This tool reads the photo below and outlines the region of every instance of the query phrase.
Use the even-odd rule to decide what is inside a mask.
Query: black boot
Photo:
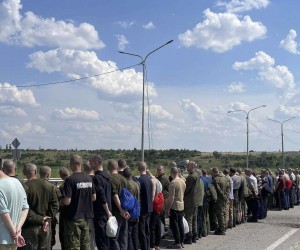
[[[185,234],[185,237],[184,244],[192,244],[192,233],[188,232],[190,233]]]
[[[199,240],[199,238],[197,234],[198,233],[193,233],[192,240],[193,243],[196,243],[197,240]]]

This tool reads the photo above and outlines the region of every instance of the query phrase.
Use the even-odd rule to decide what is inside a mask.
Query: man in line
[[[143,250],[148,250],[150,247],[150,216],[153,211],[153,191],[156,188],[151,180],[151,178],[146,172],[147,168],[147,164],[146,163],[141,161],[141,162],[137,163],[137,167],[139,172],[140,172],[140,176],[138,180],[140,184],[140,193],[141,207],[141,211],[139,223],[139,236],[141,248]]]
[[[88,223],[89,223],[90,233],[90,248],[91,250],[95,250],[96,249],[95,234],[94,219],[90,219]],[[94,171],[90,164],[87,162],[85,163],[83,163],[83,172],[88,175],[93,179],[94,175]],[[96,192],[96,196],[98,197],[98,195]]]
[[[115,238],[110,238],[110,249],[117,250],[127,250],[128,246],[128,225],[129,213],[121,207],[121,204],[119,196],[121,193],[122,188],[127,188],[131,193],[131,187],[125,178],[120,174],[118,174],[118,169],[119,171],[118,163],[114,160],[108,162],[108,169],[110,173],[110,180],[112,184],[112,214],[116,217],[118,224],[118,229],[117,234]]]
[[[61,250],[65,250],[64,239],[65,241],[64,236],[65,232],[64,227],[65,222],[64,221],[66,217],[66,211],[65,207],[60,206],[59,213],[59,238],[61,245]],[[70,173],[68,169],[64,167],[62,167],[59,171],[60,178],[64,181],[63,182],[59,187],[59,193],[60,191],[59,198],[59,202],[64,198],[63,193],[64,187],[64,183],[66,179],[70,176]]]
[[[174,239],[175,240],[173,244],[168,247],[171,249],[180,249],[183,247],[184,233],[183,219],[184,209],[184,196],[186,185],[184,181],[179,177],[178,173],[179,171],[177,167],[171,167],[171,176],[172,180],[169,187],[169,196],[166,209],[166,215],[170,220],[170,228],[172,232]]]
[[[126,161],[122,159],[118,160],[118,165],[119,169],[118,172],[119,174],[123,175],[123,172],[124,170],[127,166]]]
[[[226,205],[228,198],[230,190],[230,187],[226,178],[223,173],[220,172],[218,168],[215,167],[211,169],[213,179],[212,184],[214,187],[217,193],[217,200],[215,208],[215,212],[217,219],[218,223],[218,227],[216,231],[213,233],[216,235],[225,235],[226,229],[225,212],[226,214]]]
[[[82,172],[82,158],[78,155],[72,155],[70,159],[70,167],[73,173],[72,175],[65,180],[64,187],[64,198],[60,201],[61,206],[65,206],[65,240],[64,242],[66,250],[82,249],[86,250],[90,250],[90,242],[89,227],[88,220],[93,218],[93,203],[96,199],[95,191],[92,180],[90,176]]]
[[[210,193],[210,188],[212,180],[210,176],[207,176],[207,171],[204,169],[202,169],[202,176],[200,176],[200,178],[202,181],[204,185],[204,190],[203,209],[203,227],[202,232],[198,232],[199,235],[198,236],[206,237],[210,232],[210,219],[209,212],[210,208],[209,206],[211,198],[212,200]]]
[[[25,220],[28,213],[28,206],[26,194],[22,186],[19,181],[4,174],[0,164],[0,233],[0,249],[6,249],[17,250],[17,242],[19,247],[26,243],[20,233]]]
[[[198,238],[197,229],[197,219],[198,207],[200,203],[200,197],[201,199],[202,197],[202,202],[203,204],[203,195],[201,196],[201,192],[205,190],[201,190],[200,176],[195,172],[195,168],[196,166],[195,162],[191,161],[192,162],[189,162],[187,166],[187,170],[189,173],[188,177],[186,179],[186,187],[184,195],[184,209],[185,217],[188,223],[189,228],[189,232],[186,236],[186,238],[184,242],[186,244],[192,244],[192,242],[196,243],[196,240],[200,238]]]
[[[162,189],[162,194],[163,192],[165,202],[163,211],[161,213],[160,218],[164,226],[164,231],[166,231],[165,213],[166,206],[167,204],[169,189],[170,182],[168,178],[165,173],[164,166],[160,165],[158,165],[157,168],[157,179],[161,182],[163,190]]]
[[[24,185],[25,190],[27,194],[28,202],[30,209],[22,231],[22,235],[26,241],[26,245],[22,249],[26,250],[41,249],[51,249],[51,222],[56,215],[58,211],[58,199],[55,187],[46,180],[37,178],[37,165],[30,163],[24,164],[23,173],[27,178],[28,180]]]
[[[138,223],[139,218],[134,218],[130,217],[130,219],[128,221],[128,249],[133,250],[139,250],[139,244],[138,231],[139,221]],[[138,181],[133,180],[132,175],[130,168],[129,169],[128,167],[123,170],[123,175],[127,180],[132,189],[132,195],[135,196],[139,203],[140,201],[140,186]]]
[[[198,238],[202,238],[202,234],[204,230],[204,224],[205,222],[203,205],[204,201],[205,193],[205,188],[204,183],[201,178],[202,176],[202,170],[198,169],[200,170],[196,170],[200,178],[199,177],[200,185],[200,195],[198,200],[199,202],[198,206],[197,223],[197,234]]]
[[[240,176],[236,174],[236,169],[234,168],[230,168],[229,173],[230,176],[233,182],[233,199],[234,197],[233,204],[233,227],[240,224],[241,222],[241,205],[239,197],[239,191],[241,184],[241,178]]]
[[[245,169],[245,171],[248,187],[251,193],[252,194],[248,197],[247,202],[248,207],[251,213],[251,217],[247,219],[247,222],[257,222],[258,220],[258,199],[257,201],[258,191],[257,181],[256,177],[254,177],[252,173],[253,173],[251,169]]]
[[[23,179],[22,181],[21,179],[16,173],[16,165],[14,161],[12,160],[6,160],[3,162],[3,166],[2,170],[7,176],[16,178],[17,179],[22,183],[23,183]]]
[[[55,185],[49,182],[50,176],[51,178],[51,168],[48,166],[42,166],[39,170],[39,174],[41,179],[43,179],[47,181],[53,186],[56,191],[57,199],[58,197],[58,191]],[[51,223],[51,248],[55,245],[56,241],[56,226],[58,223],[56,216],[52,218]]]
[[[110,181],[110,177],[108,173],[104,171],[102,163],[103,163],[102,157],[99,155],[95,155],[90,158],[89,163],[94,171],[93,181],[95,188],[97,200],[93,202],[94,208],[94,217],[95,237],[97,248],[103,250],[109,250],[109,240],[107,236],[105,230],[107,221],[112,214],[110,212],[112,208],[111,201],[111,187],[112,185]]]

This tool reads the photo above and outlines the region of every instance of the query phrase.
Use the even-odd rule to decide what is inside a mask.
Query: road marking
[[[264,250],[273,250],[275,249],[281,244],[285,241],[291,236],[296,233],[299,229],[298,227],[297,229],[293,229],[282,237],[280,238],[267,248]]]

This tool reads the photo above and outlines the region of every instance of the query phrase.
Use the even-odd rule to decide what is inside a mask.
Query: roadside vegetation
[[[18,174],[21,175],[22,164],[30,162],[35,164],[39,167],[45,165],[50,166],[53,170],[52,177],[58,177],[58,170],[62,167],[69,167],[69,159],[72,154],[79,154],[87,162],[91,155],[100,154],[104,160],[104,167],[106,167],[107,162],[112,159],[124,159],[127,161],[127,165],[131,167],[134,174],[137,174],[135,167],[136,162],[140,161],[141,155],[141,151],[137,149],[129,150],[107,150],[103,149],[99,150],[61,150],[45,149],[35,150],[23,149],[21,152],[21,158],[17,160]],[[200,168],[209,169],[213,167],[218,167],[221,169],[233,167],[237,167],[246,168],[246,153],[224,152],[201,152],[196,150],[176,149],[170,149],[168,150],[145,150],[145,160],[152,170],[159,164],[161,164],[167,167],[169,163],[173,161],[177,162],[186,160],[195,161]],[[281,152],[256,152],[250,151],[249,160],[249,166],[254,169],[257,170],[264,168],[279,169],[282,165],[282,156]],[[300,152],[286,152],[284,156],[285,160],[285,168],[298,168],[300,165]],[[11,150],[7,149],[0,149],[0,159],[11,159],[12,155]]]

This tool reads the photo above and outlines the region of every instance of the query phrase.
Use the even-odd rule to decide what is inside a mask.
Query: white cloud
[[[286,117],[299,116],[300,114],[300,105],[294,106],[289,105],[281,104],[275,111],[276,116],[282,117]]]
[[[7,140],[8,140],[12,138],[11,134],[10,134],[6,131],[0,128],[0,138]]]
[[[156,28],[155,27],[155,26],[151,20],[150,22],[149,22],[141,27],[143,27],[143,28],[147,30],[152,29]]]
[[[179,35],[178,37],[180,41],[183,46],[188,47],[194,46],[198,48],[207,50],[210,49],[215,52],[222,53],[232,49],[235,46],[240,44],[244,41],[250,42],[256,39],[260,39],[264,37],[267,31],[266,27],[262,23],[258,22],[253,22],[249,16],[245,16],[241,21],[238,16],[232,13],[214,13],[207,9],[204,12],[205,19],[202,23],[198,23],[192,30],[188,30],[184,33]]]
[[[299,50],[298,49],[298,44],[296,40],[297,36],[297,34],[295,30],[291,29],[289,32],[289,33],[284,39],[280,41],[280,47],[284,48],[286,50],[291,53],[296,54],[300,54]]]
[[[34,96],[31,90],[28,90],[24,89],[20,90],[14,85],[7,83],[0,84],[0,103],[7,105],[14,105],[12,106],[21,105],[25,105],[35,107],[39,105],[36,101]]]
[[[10,127],[9,130],[10,130],[14,133],[18,135],[29,135],[44,134],[46,131],[46,129],[38,125],[35,125],[30,122],[26,122],[28,123],[23,124],[20,126],[17,125],[15,126]]]
[[[129,44],[129,42],[125,36],[123,35],[116,35],[116,36],[118,40],[118,48],[120,51],[124,51],[126,47],[127,44]]]
[[[56,109],[53,114],[56,118],[64,120],[84,120],[95,121],[99,120],[99,114],[94,110],[84,110],[76,108],[73,107],[73,108],[66,107],[65,109]]]
[[[286,66],[280,66],[282,65],[275,66],[275,59],[270,56],[263,51],[259,51],[254,55],[256,56],[247,61],[243,62],[235,62],[232,67],[236,70],[257,70],[261,80],[266,81],[270,85],[277,88],[289,91],[289,95],[294,90],[296,85],[293,74],[289,70]]]
[[[241,102],[233,102],[235,103],[230,103],[229,108],[230,111],[237,110],[245,110],[246,112],[250,109],[249,105],[246,104]]]
[[[0,115],[11,116],[26,116],[27,114],[24,109],[20,108],[5,106],[0,106]]]
[[[170,113],[164,109],[163,110],[162,106],[153,104],[151,105],[150,106],[150,110],[151,116],[157,119],[162,119],[173,120],[174,116]],[[145,111],[147,111],[147,107],[145,107]]]
[[[248,11],[249,11],[253,9],[259,9],[266,8],[269,4],[269,0],[230,0],[232,1],[227,2],[229,1],[223,2],[225,1],[220,1],[216,4],[219,6],[224,6],[228,12],[237,13]]]
[[[135,23],[135,21],[130,21],[126,20],[128,21],[120,21],[116,22],[117,24],[121,26],[121,27],[126,29],[132,27]]]
[[[99,38],[98,34],[93,25],[86,23],[82,23],[77,27],[70,23],[60,20],[58,21],[53,18],[42,18],[29,11],[23,16],[20,12],[22,7],[20,0],[4,0],[0,5],[0,41],[10,44],[17,44],[28,47],[41,46],[60,47],[64,48],[83,49],[102,49],[105,45]]]
[[[50,73],[55,72],[60,72],[72,79],[82,77],[94,75],[115,71],[114,73],[106,74],[96,77],[90,78],[84,81],[88,82],[90,86],[99,90],[100,94],[112,97],[117,97],[120,102],[125,101],[121,97],[130,97],[125,100],[128,101],[132,101],[131,98],[140,98],[142,91],[142,73],[137,72],[133,69],[128,69],[119,71],[115,62],[111,61],[101,61],[97,56],[95,52],[74,50],[58,49],[45,52],[40,51],[30,55],[30,60],[29,67],[37,69],[42,72],[46,72]],[[149,96],[156,96],[156,91],[153,84],[149,82]]]
[[[240,93],[245,92],[245,85],[242,83],[234,83],[230,84],[227,88],[227,91],[231,93]]]
[[[182,99],[179,103],[179,104],[184,111],[187,111],[192,113],[192,115],[196,115],[197,118],[201,120],[203,119],[204,112],[201,107],[196,104],[189,99]],[[193,117],[192,118],[193,120]]]

